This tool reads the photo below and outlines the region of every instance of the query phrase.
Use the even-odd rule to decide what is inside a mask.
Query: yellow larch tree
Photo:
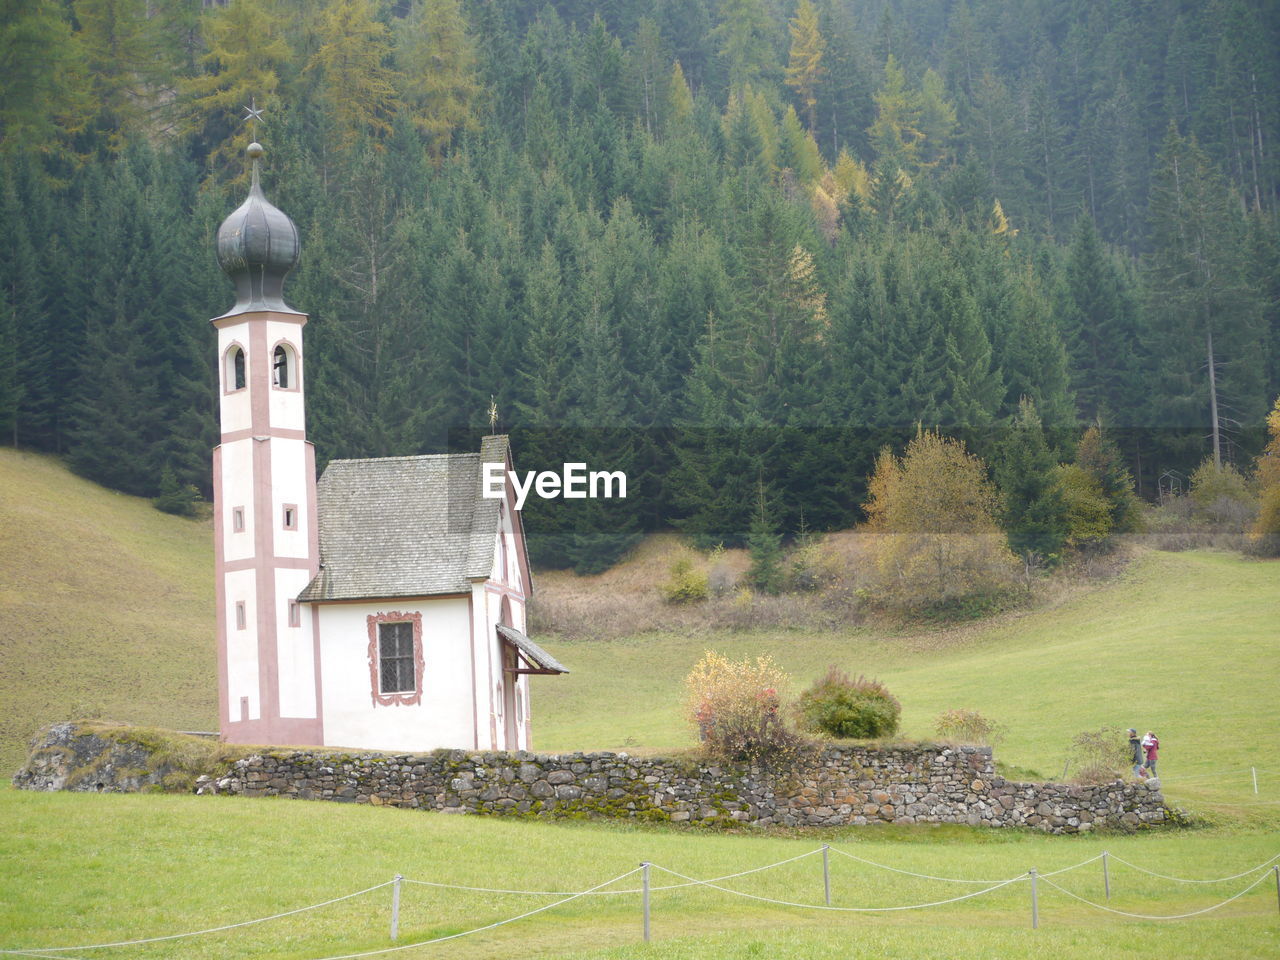
[[[822,60],[826,44],[819,29],[818,14],[811,0],[800,0],[795,15],[790,22],[791,44],[789,62],[785,70],[785,83],[794,90],[805,112],[808,128],[812,133],[816,128],[816,105],[818,85],[825,71]]]
[[[399,93],[413,123],[423,136],[431,156],[438,161],[458,130],[477,130],[476,101],[482,89],[476,73],[477,55],[459,0],[418,0],[397,26],[395,32],[395,62],[399,72],[398,81]]]

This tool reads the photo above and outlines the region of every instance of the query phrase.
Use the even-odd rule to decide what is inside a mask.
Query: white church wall
[[[252,441],[238,441],[221,446],[221,475],[217,492],[222,504],[223,540],[224,560],[231,561],[249,559],[255,555],[255,523],[253,494]],[[235,530],[237,508],[244,528],[239,531]]]
[[[296,614],[297,625],[290,625],[291,598],[296,596],[309,583],[310,571],[295,569],[277,569],[275,573],[276,581],[276,596],[280,598],[276,619],[279,696],[279,709],[281,717],[310,719],[316,717],[315,686],[315,655],[314,634],[311,619],[313,612],[309,604],[298,604]]]
[[[312,519],[308,514],[308,484],[306,441],[275,437],[269,445],[271,460],[271,510],[275,556],[304,559],[309,556],[309,536]],[[284,528],[284,510],[287,505],[295,511],[292,530]]]
[[[470,612],[467,598],[448,598],[316,605],[320,621],[323,727],[326,745],[391,750],[422,751],[443,747],[471,749],[475,744],[470,655]],[[374,678],[370,671],[368,617],[392,613],[422,616],[421,642],[424,665],[419,703],[375,704]]]
[[[253,570],[231,571],[226,574],[225,614],[227,627],[227,692],[229,715],[233,722],[243,719],[256,720],[260,718],[257,611],[256,596],[256,574]],[[242,705],[242,698],[247,698],[247,716]],[[238,610],[238,604],[243,604],[243,615]]]

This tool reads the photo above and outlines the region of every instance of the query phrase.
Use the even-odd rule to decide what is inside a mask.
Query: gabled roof
[[[480,454],[455,454],[330,461],[316,488],[321,570],[299,596],[301,601],[317,601],[429,596],[470,592],[473,581],[488,578],[492,568],[501,500],[481,496],[482,462],[508,462],[508,439],[503,435],[483,438]]]

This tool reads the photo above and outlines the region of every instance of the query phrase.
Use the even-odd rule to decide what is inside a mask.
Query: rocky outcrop
[[[26,764],[13,778],[14,785],[20,789],[114,792],[137,792],[147,787],[161,785],[171,769],[153,764],[154,747],[143,743],[100,736],[97,732],[72,723],[62,723],[51,726],[34,742]]]

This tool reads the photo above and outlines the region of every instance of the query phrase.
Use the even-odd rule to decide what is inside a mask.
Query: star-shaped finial
[[[243,122],[250,122],[250,127],[251,139],[256,140],[256,123],[261,122],[265,124],[261,109],[256,108],[256,96],[251,99],[251,104],[244,107],[246,114],[242,119]]]

